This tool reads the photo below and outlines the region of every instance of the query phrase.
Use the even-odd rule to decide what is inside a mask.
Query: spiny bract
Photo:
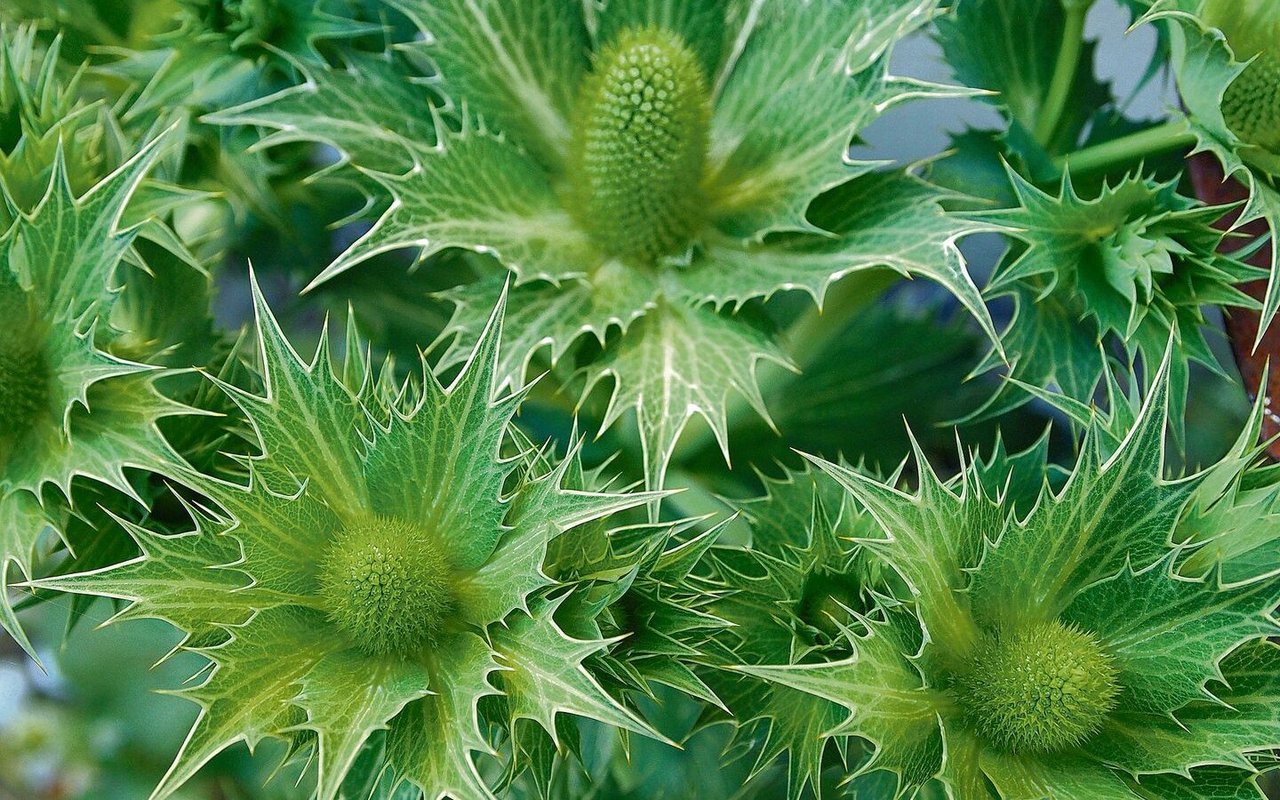
[[[1206,338],[1205,306],[1210,303],[1229,308],[1257,309],[1257,302],[1242,290],[1245,282],[1266,278],[1266,272],[1217,251],[1226,236],[1213,226],[1230,208],[1201,205],[1177,192],[1176,182],[1161,183],[1138,175],[1128,176],[1086,198],[1077,192],[1069,173],[1063,173],[1057,192],[1047,192],[1008,169],[1018,207],[975,213],[975,217],[1000,225],[1026,246],[1010,248],[985,291],[989,297],[1013,296],[1018,302],[1016,314],[1001,334],[1005,352],[991,352],[983,368],[997,368],[1010,359],[1015,379],[1036,387],[1055,384],[1068,396],[1085,403],[1092,398],[1105,374],[1108,350],[1118,345],[1129,367],[1140,361],[1152,376],[1172,335],[1178,339],[1170,369],[1172,412],[1176,435],[1180,436],[1192,363],[1223,371]],[[984,411],[991,414],[1029,400],[1031,394],[1005,382]]]
[[[885,770],[896,777],[900,795],[939,790],[962,800],[1096,800],[1208,795],[1214,785],[1235,785],[1253,797],[1250,778],[1263,753],[1279,744],[1280,650],[1267,639],[1280,631],[1274,616],[1280,592],[1265,563],[1241,555],[1275,533],[1272,525],[1219,526],[1220,547],[1206,561],[1194,555],[1204,543],[1179,526],[1190,508],[1227,505],[1255,451],[1260,405],[1235,452],[1208,472],[1171,482],[1162,475],[1168,363],[1128,431],[1115,429],[1127,415],[1094,419],[1078,465],[1062,489],[1013,494],[1022,457],[970,462],[955,480],[943,483],[921,459],[918,491],[911,495],[841,465],[814,459],[819,472],[773,487],[763,509],[745,508],[754,521],[753,549],[794,555],[755,557],[756,567],[737,571],[743,609],[799,600],[802,574],[820,566],[862,583],[860,597],[842,591],[839,638],[819,641],[779,621],[743,620],[748,629],[728,636],[721,667],[779,688],[754,692],[745,677],[735,696],[739,715],[769,725],[768,757],[789,751],[793,773],[813,779],[823,740],[835,740],[847,754],[857,783]],[[773,497],[803,495],[809,493],[807,536],[778,543]],[[878,572],[856,567],[859,553],[882,559]],[[710,587],[729,584],[721,568],[708,577]],[[775,694],[781,689],[811,699],[799,703]],[[731,596],[711,607],[733,614]],[[726,564],[748,557],[727,552],[719,557]]]
[[[941,282],[995,337],[989,317],[953,243],[984,225],[942,213],[945,194],[902,172],[874,173],[875,164],[848,157],[853,136],[893,103],[954,90],[893,78],[886,69],[894,41],[927,22],[939,2],[849,3],[844,0],[712,0],[696,3],[625,0],[582,4],[557,0],[393,0],[421,34],[402,49],[432,62],[443,104],[431,97],[408,59],[354,61],[350,70],[317,71],[305,85],[212,116],[218,123],[263,125],[279,131],[266,142],[313,138],[337,146],[364,174],[360,180],[392,201],[375,226],[317,277],[317,285],[385,251],[416,247],[422,259],[453,247],[492,255],[514,275],[501,379],[520,386],[533,361],[553,367],[567,356],[585,371],[584,397],[601,383],[613,389],[600,423],[606,429],[628,411],[636,411],[649,486],[660,486],[681,434],[692,417],[701,415],[727,453],[726,401],[736,395],[767,417],[755,374],[758,362],[788,363],[770,332],[729,311],[751,301],[798,288],[820,302],[833,282],[856,270],[887,268]],[[459,362],[472,346],[507,276],[485,264],[480,279],[449,293],[457,308],[444,338],[452,341],[444,363]]]
[[[557,741],[556,715],[575,713],[643,734],[650,730],[602,689],[582,663],[608,646],[606,639],[573,639],[553,619],[567,596],[542,568],[549,543],[566,531],[653,500],[652,494],[584,490],[568,485],[578,473],[575,454],[547,470],[526,447],[503,459],[520,393],[494,396],[502,303],[498,304],[474,355],[447,389],[427,370],[420,385],[405,385],[385,395],[366,370],[355,342],[350,387],[334,372],[325,339],[309,365],[290,346],[254,284],[265,396],[223,384],[254,425],[262,453],[248,461],[248,482],[239,485],[188,472],[184,479],[214,501],[226,517],[191,507],[198,528],[183,536],[166,537],[136,525],[126,525],[144,553],[139,559],[100,571],[34,581],[35,586],[132,600],[122,617],[156,616],[187,632],[187,644],[216,665],[202,685],[182,693],[201,706],[201,715],[155,797],[169,797],[211,758],[234,742],[281,736],[299,748],[314,740],[319,800],[333,800],[369,736],[386,727],[386,765],[392,786],[412,783],[429,796],[469,800],[493,796],[474,756],[493,752],[489,726],[514,732],[517,719],[531,719]],[[501,704],[481,703],[488,696],[501,696]]]

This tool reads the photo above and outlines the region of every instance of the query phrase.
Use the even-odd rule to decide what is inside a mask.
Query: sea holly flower
[[[807,787],[820,794],[822,770],[829,743],[847,763],[861,749],[848,738],[833,742],[823,735],[840,723],[845,714],[838,704],[780,684],[767,684],[723,669],[738,664],[813,663],[832,660],[848,654],[841,631],[869,608],[876,564],[851,541],[856,535],[864,538],[874,533],[874,520],[857,510],[837,482],[812,468],[765,480],[766,495],[738,507],[752,528],[751,546],[712,548],[698,579],[710,599],[707,611],[731,624],[703,647],[703,661],[718,668],[706,671],[705,679],[735,716],[736,738],[741,747],[753,743],[753,779],[786,756],[788,796],[801,797]]]
[[[130,254],[141,225],[121,221],[141,181],[166,148],[162,136],[79,197],[70,189],[64,151],[57,151],[43,199],[31,212],[22,211],[0,239],[0,315],[7,321],[0,342],[0,622],[24,647],[31,648],[17,623],[4,588],[11,563],[30,576],[38,542],[47,527],[60,528],[66,511],[60,508],[71,495],[73,480],[96,481],[139,500],[125,472],[129,469],[164,471],[181,460],[157,429],[163,418],[193,411],[162,396],[154,385],[162,370],[114,355],[113,344],[124,334],[112,325],[112,310],[120,291],[116,282],[120,265]],[[0,189],[7,188],[7,179],[0,176]]]
[[[1276,176],[1280,174],[1280,143],[1274,138],[1280,116],[1275,87],[1280,55],[1275,34],[1280,30],[1280,8],[1264,0],[1156,0],[1142,21],[1159,21],[1168,32],[1172,47],[1172,64],[1186,116],[1167,125],[1168,137],[1184,137],[1196,152],[1209,152],[1220,162],[1225,175],[1246,185],[1249,199],[1233,223],[1237,228],[1261,219],[1274,237],[1280,232],[1280,191],[1276,187]],[[1272,248],[1269,266],[1270,278],[1263,301],[1259,339],[1280,307],[1280,281],[1275,280],[1280,250]]]
[[[1229,208],[1202,205],[1177,193],[1176,186],[1133,175],[1101,188],[1095,197],[1082,197],[1065,173],[1056,192],[1045,192],[1009,169],[1016,207],[975,213],[975,217],[997,224],[1020,242],[1004,257],[986,291],[990,297],[1011,296],[1018,302],[1013,318],[1001,335],[1005,354],[992,353],[980,370],[1001,367],[1003,354],[1012,365],[1012,378],[1037,388],[1055,384],[1066,396],[1085,402],[1091,401],[1107,370],[1107,353],[1118,347],[1131,369],[1139,359],[1153,376],[1172,336],[1176,342],[1170,367],[1170,394],[1175,431],[1181,433],[1191,362],[1223,372],[1205,337],[1205,305],[1253,309],[1258,303],[1238,287],[1249,280],[1266,277],[1266,272],[1218,252],[1225,235],[1212,226]],[[1031,399],[1029,393],[1008,382],[979,413],[994,414]]]
[[[556,0],[517,3],[401,0],[395,3],[421,31],[422,41],[400,46],[407,56],[426,56],[437,73],[430,82],[448,106],[432,106],[425,79],[408,74],[398,59],[352,59],[346,71],[312,71],[308,84],[213,116],[214,121],[275,128],[267,143],[313,137],[333,144],[380,185],[391,204],[370,231],[333,262],[314,282],[321,283],[384,251],[418,247],[422,258],[453,247],[490,254],[515,276],[501,378],[518,386],[535,357],[554,365],[567,355],[586,373],[584,394],[602,382],[614,385],[603,426],[636,411],[649,485],[658,487],[687,421],[700,415],[727,447],[726,399],[736,393],[765,415],[755,376],[758,362],[788,363],[771,334],[731,311],[784,290],[802,289],[820,303],[831,284],[850,272],[881,266],[945,284],[990,330],[990,321],[954,242],[980,226],[943,213],[943,193],[901,172],[876,173],[874,163],[849,159],[850,140],[887,107],[913,97],[951,91],[887,75],[892,43],[928,20],[939,4],[930,0],[909,2],[616,0],[586,4]],[[456,312],[447,334],[458,336],[444,363],[456,362],[470,349],[507,277],[495,274],[453,292]],[[605,349],[595,360],[575,356],[589,338]],[[389,108],[366,102],[367,96],[393,100]]]
[[[1280,651],[1267,638],[1276,634],[1280,586],[1266,569],[1248,573],[1235,563],[1230,584],[1220,568],[1191,574],[1181,568],[1179,523],[1191,502],[1212,506],[1257,453],[1247,438],[1216,470],[1172,482],[1163,478],[1163,443],[1167,421],[1168,381],[1162,373],[1123,439],[1115,440],[1112,421],[1094,417],[1078,463],[1060,491],[1043,487],[1033,503],[1011,501],[997,467],[969,463],[957,478],[944,482],[921,459],[917,491],[908,493],[849,468],[815,459],[815,466],[874,521],[874,534],[844,522],[845,547],[856,544],[880,559],[886,577],[825,592],[829,623],[849,651],[843,659],[811,660],[803,650],[769,665],[756,661],[749,641],[736,671],[811,696],[810,704],[770,711],[775,718],[825,738],[858,737],[875,753],[855,771],[892,773],[906,796],[926,786],[955,798],[1008,800],[1257,796],[1254,770],[1280,742],[1276,713],[1280,679]],[[807,529],[820,535],[832,524],[815,510]],[[736,712],[749,719],[763,702],[748,697]],[[1258,537],[1245,526],[1218,532],[1223,536]],[[786,565],[769,565],[758,582],[786,572]],[[1250,546],[1233,554],[1247,560]],[[766,525],[755,539],[773,535]]]
[[[603,690],[582,663],[611,643],[603,638],[576,639],[555,621],[567,587],[542,569],[549,543],[568,530],[650,502],[655,496],[641,492],[585,491],[569,485],[580,472],[576,451],[550,469],[539,468],[543,455],[524,448],[502,457],[515,436],[512,419],[523,393],[495,396],[501,302],[469,360],[447,389],[427,370],[419,386],[401,385],[394,407],[379,407],[385,392],[362,363],[335,372],[324,338],[310,364],[299,358],[253,284],[265,395],[223,385],[253,425],[262,453],[248,460],[244,484],[191,474],[186,479],[219,506],[218,513],[192,508],[196,529],[175,538],[127,524],[144,555],[100,571],[34,581],[33,586],[131,600],[121,617],[160,617],[187,633],[187,645],[214,664],[204,683],[182,693],[201,706],[201,715],[154,797],[169,797],[207,761],[235,742],[281,737],[298,749],[314,742],[320,800],[334,799],[368,737],[385,728],[385,767],[392,785],[415,785],[430,797],[487,798],[493,795],[472,756],[492,752],[490,733],[529,719],[558,742],[556,716],[565,711],[645,734],[649,729]]]

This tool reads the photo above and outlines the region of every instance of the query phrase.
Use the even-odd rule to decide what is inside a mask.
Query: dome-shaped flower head
[[[192,473],[187,480],[216,503],[217,511],[192,510],[197,530],[173,538],[127,524],[143,553],[138,559],[94,572],[36,581],[42,587],[132,600],[122,617],[160,617],[188,633],[187,645],[213,662],[204,682],[184,692],[202,711],[155,798],[167,798],[212,757],[234,743],[281,736],[298,749],[314,746],[319,800],[333,800],[369,736],[385,729],[385,771],[391,783],[415,785],[429,796],[469,800],[493,796],[472,756],[492,752],[493,730],[514,731],[518,720],[532,720],[558,742],[556,716],[567,711],[642,733],[648,728],[603,691],[582,662],[609,642],[569,637],[553,618],[566,594],[542,569],[549,542],[565,531],[653,500],[651,493],[587,492],[568,486],[579,472],[574,454],[549,469],[523,447],[508,458],[512,419],[522,394],[494,397],[500,302],[469,362],[446,389],[427,371],[420,386],[401,386],[389,408],[359,356],[335,373],[325,340],[309,365],[290,346],[254,285],[265,395],[225,386],[257,431],[261,454],[248,461],[246,483],[225,482]]]
[[[1078,464],[1061,489],[1030,490],[1005,459],[968,464],[958,478],[944,483],[920,460],[919,488],[911,494],[833,463],[816,462],[825,479],[843,487],[848,501],[810,504],[831,510],[801,522],[828,552],[838,555],[856,544],[881,560],[882,574],[852,569],[848,558],[757,557],[750,592],[772,591],[779,610],[826,608],[824,650],[801,646],[805,638],[774,625],[773,640],[798,643],[787,658],[763,664],[762,635],[746,635],[735,671],[808,696],[808,702],[781,703],[774,692],[739,692],[738,717],[769,719],[776,752],[789,745],[802,773],[815,763],[809,737],[861,740],[868,754],[848,760],[857,780],[871,782],[868,796],[944,796],[961,800],[1135,800],[1139,798],[1259,797],[1255,771],[1272,763],[1266,753],[1279,744],[1280,650],[1268,638],[1280,632],[1274,614],[1280,595],[1274,560],[1259,557],[1275,549],[1276,527],[1269,512],[1258,519],[1260,497],[1240,495],[1241,468],[1252,460],[1260,407],[1235,453],[1208,473],[1170,482],[1162,476],[1168,388],[1163,374],[1142,409],[1093,421]],[[772,526],[757,524],[755,546],[778,550],[758,540],[777,536]],[[827,567],[826,580],[817,572],[791,577],[807,564]],[[822,658],[843,640],[844,657]],[[1196,516],[1198,532],[1180,524]]]
[[[636,410],[650,484],[659,485],[679,435],[692,417],[700,414],[726,447],[725,400],[735,392],[765,413],[754,372],[759,361],[787,361],[770,334],[730,311],[783,290],[804,290],[820,302],[832,282],[857,269],[886,267],[939,280],[991,327],[954,242],[977,225],[947,217],[940,208],[941,193],[902,173],[874,173],[874,163],[850,160],[851,139],[887,107],[907,98],[944,90],[887,75],[890,44],[928,20],[938,4],[929,0],[895,3],[830,0],[614,0],[584,4],[568,0],[399,0],[395,3],[421,32],[421,41],[400,46],[410,56],[425,56],[436,72],[430,79],[407,77],[394,60],[355,59],[345,71],[316,72],[307,85],[215,116],[218,121],[279,128],[267,142],[311,137],[332,143],[366,171],[392,202],[373,228],[316,279],[323,282],[384,251],[419,247],[423,257],[454,247],[491,254],[515,275],[501,377],[518,385],[534,357],[553,365],[592,336],[605,348],[601,356],[573,362],[587,369],[586,392],[604,380],[614,384],[603,425]],[[495,275],[457,290],[450,334],[458,334],[451,360],[468,352],[507,276]],[[447,100],[435,109],[423,83]],[[388,101],[377,109],[356,101],[369,96]]]

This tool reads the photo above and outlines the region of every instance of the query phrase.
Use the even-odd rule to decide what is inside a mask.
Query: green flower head
[[[788,751],[803,776],[822,763],[810,737],[836,741],[854,766],[855,786],[887,773],[897,777],[897,796],[936,791],[963,800],[1097,800],[1210,796],[1232,785],[1232,797],[1257,796],[1252,782],[1260,754],[1280,743],[1276,712],[1280,680],[1280,649],[1267,640],[1280,630],[1273,615],[1280,593],[1271,564],[1256,558],[1263,535],[1275,547],[1274,525],[1216,527],[1218,547],[1210,552],[1184,524],[1191,508],[1235,506],[1242,468],[1252,460],[1260,409],[1237,451],[1209,472],[1173,482],[1162,478],[1168,380],[1163,373],[1127,431],[1113,431],[1126,417],[1094,421],[1077,467],[1061,489],[1014,493],[1028,457],[1042,462],[1043,448],[1015,457],[971,462],[954,481],[942,482],[921,459],[918,491],[909,494],[848,468],[815,459],[818,479],[806,477],[812,512],[804,527],[813,542],[781,558],[756,555],[756,565],[733,578],[751,596],[721,604],[746,608],[771,591],[779,609],[802,598],[806,577],[820,564],[860,590],[840,595],[837,640],[805,639],[803,628],[758,620],[724,649],[722,667],[766,682],[767,691],[739,686],[740,715],[770,725],[771,756]],[[754,531],[753,550],[779,551],[771,512]],[[880,572],[856,568],[858,552],[882,560]],[[797,555],[819,549],[829,554],[818,560]]]
[[[1266,0],[1207,0],[1200,15],[1205,23],[1222,31],[1236,59],[1250,65],[1228,85],[1222,101],[1223,115],[1230,129],[1245,142],[1280,154],[1280,8]]]
[[[320,800],[333,800],[369,737],[384,729],[387,780],[416,786],[429,796],[468,800],[493,797],[474,755],[493,752],[491,730],[517,731],[516,721],[527,718],[558,742],[556,715],[575,713],[643,734],[649,729],[603,690],[582,664],[610,643],[602,638],[575,639],[554,619],[567,594],[542,568],[549,544],[564,532],[654,500],[653,494],[582,490],[572,485],[581,473],[575,453],[546,469],[544,455],[520,446],[511,424],[521,393],[494,398],[501,302],[473,355],[448,388],[427,371],[421,383],[392,387],[371,379],[356,341],[349,339],[349,364],[335,373],[325,339],[310,364],[298,358],[253,284],[265,395],[223,384],[257,431],[261,454],[248,460],[246,483],[225,482],[192,472],[187,481],[216,503],[219,513],[192,508],[196,530],[173,538],[127,524],[143,556],[107,569],[33,582],[40,587],[132,600],[122,617],[162,617],[188,634],[186,644],[215,665],[202,685],[183,693],[203,710],[155,798],[169,797],[211,758],[234,742],[280,736],[299,749],[313,742]]]
[[[660,485],[678,438],[691,417],[702,416],[727,448],[726,399],[736,393],[765,414],[754,373],[758,361],[787,362],[771,333],[728,311],[786,290],[803,290],[820,302],[832,282],[853,271],[881,266],[932,278],[947,286],[990,329],[989,317],[953,243],[981,225],[944,215],[942,193],[903,173],[874,173],[875,163],[852,161],[848,149],[857,133],[895,102],[951,90],[890,77],[886,69],[892,42],[928,21],[938,3],[825,0],[610,0],[600,3],[396,0],[422,37],[401,49],[431,62],[440,103],[400,60],[355,59],[346,71],[317,72],[304,86],[212,116],[215,121],[277,128],[269,143],[305,137],[332,143],[363,171],[371,190],[392,200],[377,224],[316,278],[317,285],[385,251],[416,247],[424,258],[453,247],[489,254],[515,275],[500,375],[518,386],[533,360],[550,367],[567,358],[586,370],[585,395],[602,382],[613,386],[604,426],[636,410],[650,485]],[[454,342],[444,362],[459,362],[469,352],[507,276],[490,273],[450,294],[457,310],[445,335]]]

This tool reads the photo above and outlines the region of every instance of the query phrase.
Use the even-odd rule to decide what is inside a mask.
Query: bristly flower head
[[[1094,420],[1078,464],[1060,491],[1044,487],[1032,504],[1010,493],[1010,463],[970,463],[954,481],[943,482],[919,459],[920,487],[912,495],[843,466],[815,460],[825,479],[843,487],[856,519],[840,523],[846,540],[883,560],[883,575],[861,573],[862,586],[830,593],[846,656],[824,659],[803,648],[772,664],[761,662],[759,640],[743,642],[736,671],[813,698],[809,703],[764,703],[772,695],[741,692],[738,716],[767,718],[783,744],[788,731],[810,731],[823,738],[862,740],[872,753],[857,764],[858,781],[880,772],[895,775],[899,789],[885,796],[915,796],[923,788],[962,800],[1127,800],[1176,797],[1258,797],[1254,769],[1280,741],[1280,648],[1267,640],[1280,632],[1274,613],[1280,594],[1272,565],[1255,561],[1262,534],[1275,546],[1274,525],[1228,527],[1213,537],[1192,536],[1178,526],[1188,508],[1231,505],[1242,471],[1256,452],[1247,435],[1230,458],[1207,473],[1172,482],[1162,477],[1168,389],[1162,373],[1139,413]],[[754,583],[780,585],[798,560],[757,559]],[[832,529],[830,520],[816,512],[808,525],[817,537]],[[1208,540],[1217,543],[1210,558],[1186,559]],[[796,738],[792,755],[813,755]],[[759,526],[754,547],[773,531]],[[1125,418],[1133,420],[1127,432],[1113,430]],[[861,574],[845,566],[846,583]],[[877,530],[869,535],[859,516]]]
[[[198,529],[173,538],[128,524],[144,555],[138,559],[99,571],[37,581],[37,586],[133,600],[123,617],[160,617],[188,633],[187,644],[215,665],[202,685],[183,693],[203,709],[184,746],[154,797],[168,797],[212,757],[235,742],[285,737],[296,751],[314,743],[320,800],[332,800],[368,738],[384,728],[387,780],[415,785],[429,796],[471,800],[493,796],[473,757],[492,750],[492,730],[514,731],[519,719],[532,720],[558,742],[556,716],[566,711],[644,734],[649,729],[610,697],[582,665],[611,642],[568,636],[553,617],[567,596],[542,568],[549,543],[565,531],[653,500],[652,494],[583,491],[568,485],[579,472],[575,453],[549,470],[536,468],[527,447],[504,459],[521,393],[495,398],[501,301],[466,366],[447,389],[427,370],[420,384],[394,390],[389,408],[358,353],[341,374],[334,372],[326,339],[309,365],[289,345],[254,283],[265,396],[224,385],[256,429],[262,454],[249,460],[246,484],[228,483],[192,473],[188,481],[215,502],[221,512],[193,510]]]
[[[1206,0],[1201,16],[1205,23],[1222,31],[1236,59],[1250,64],[1227,86],[1222,102],[1223,116],[1229,128],[1244,142],[1280,154],[1280,8],[1267,0]]]
[[[933,16],[937,1],[847,3],[843,0],[616,0],[583,4],[558,0],[394,0],[423,36],[401,48],[431,60],[444,107],[433,106],[423,79],[397,67],[397,60],[353,60],[346,71],[313,71],[308,84],[213,116],[214,121],[277,128],[267,143],[309,137],[335,144],[392,201],[381,220],[316,279],[319,284],[384,251],[419,247],[423,258],[453,247],[491,254],[515,275],[501,379],[519,386],[533,358],[554,366],[567,354],[586,370],[584,395],[603,382],[613,386],[604,426],[636,410],[650,485],[659,486],[678,439],[691,417],[702,416],[726,449],[725,401],[736,392],[765,414],[754,372],[758,361],[787,361],[771,335],[728,311],[784,290],[803,290],[820,302],[832,282],[853,271],[879,267],[938,280],[990,329],[984,307],[954,244],[958,238],[982,226],[945,215],[938,191],[903,173],[873,173],[874,164],[849,159],[852,138],[888,106],[913,97],[952,91],[891,77],[886,69],[892,43]],[[451,293],[457,309],[446,336],[457,337],[445,362],[460,360],[469,351],[506,277],[495,274]],[[582,343],[593,337],[606,348],[592,361]]]

